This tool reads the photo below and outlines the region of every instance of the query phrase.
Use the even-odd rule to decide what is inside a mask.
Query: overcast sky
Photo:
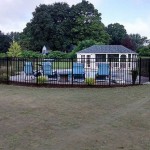
[[[128,34],[133,33],[138,33],[149,38],[150,38],[150,0],[89,0],[95,7],[101,14],[102,12],[102,22],[106,25],[117,22],[124,25],[128,33]],[[70,5],[78,3],[82,1],[83,0],[0,0],[0,30],[5,33],[13,31],[22,31],[25,27],[27,22],[29,22],[32,17],[32,13],[35,9],[35,8],[41,4],[51,4],[55,2],[66,2]]]

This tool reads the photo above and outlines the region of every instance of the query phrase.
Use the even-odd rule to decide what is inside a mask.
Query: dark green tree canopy
[[[12,42],[12,39],[6,35],[3,35],[5,34],[0,31],[0,53],[5,52],[3,53],[7,52],[9,47],[10,47],[10,43]]]
[[[52,5],[41,5],[35,9],[35,12],[33,12],[33,18],[30,23],[28,23],[26,28],[24,30],[24,35],[25,33],[26,37],[30,37],[29,41],[33,44],[32,49],[38,51],[44,46],[42,45],[46,45],[49,47],[54,50],[56,50],[58,49],[63,51],[68,44],[69,44],[68,39],[69,41],[68,34],[68,26],[67,22],[70,10],[70,8],[68,4],[64,3],[56,3]]]
[[[72,30],[71,28],[72,41],[75,45],[76,44],[80,41],[87,40],[91,39],[97,41],[97,42],[108,43],[109,39],[109,35],[106,32],[104,28],[104,24],[101,21],[101,13],[99,13],[97,9],[95,9],[93,4],[92,4],[87,1],[83,0],[82,2],[72,6],[70,15],[71,19],[69,20],[71,20]]]
[[[26,44],[28,46],[35,51],[40,51],[44,45],[48,46],[52,50],[56,50],[60,51],[65,52],[73,46],[71,45],[76,45],[79,41],[91,39],[97,41],[97,42],[108,43],[109,39],[109,35],[106,33],[104,25],[101,21],[101,14],[94,8],[93,4],[91,4],[87,1],[84,0],[76,5],[74,5],[71,7],[66,3],[55,3],[51,5],[41,5],[35,9],[33,13],[33,17],[24,30],[22,35],[20,36],[25,40],[23,40],[21,45],[23,48]]]
[[[121,45],[122,44],[122,40],[126,37],[127,33],[126,30],[123,25],[122,25],[118,23],[113,23],[115,24],[109,24],[107,28],[106,29],[107,33],[111,36],[110,44],[115,45]]]
[[[94,41],[95,40],[83,40],[85,41],[80,41],[73,51],[70,53],[69,52],[69,56],[68,54],[69,58],[76,58],[76,52],[77,52],[84,49],[94,45],[101,45],[102,43]]]
[[[144,46],[146,47],[141,47],[138,51],[140,56],[149,56],[150,58],[150,46]]]
[[[15,41],[19,41],[20,39],[20,33],[18,32],[9,32],[11,33],[7,33],[7,36],[11,39]]]

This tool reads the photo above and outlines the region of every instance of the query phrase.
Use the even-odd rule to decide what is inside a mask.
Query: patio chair
[[[108,79],[109,75],[109,71],[110,69],[109,64],[104,63],[100,63],[99,65],[98,63],[98,70],[96,76],[96,81],[106,81]]]
[[[32,62],[25,62],[24,65],[24,69],[23,70],[25,74],[25,80],[31,80],[35,78],[33,68]]]
[[[73,81],[78,82],[83,82],[85,79],[85,73],[84,68],[84,64],[80,63],[73,63]]]
[[[51,62],[42,62],[42,65],[43,75],[47,76],[49,80],[57,80],[57,72],[52,70],[52,66]]]

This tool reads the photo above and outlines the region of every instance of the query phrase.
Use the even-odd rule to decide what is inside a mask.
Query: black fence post
[[[140,56],[139,61],[139,84],[141,84],[141,69],[142,65],[141,67],[142,60]]]
[[[109,68],[110,66],[109,71],[109,86],[111,86],[111,58],[109,58]]]
[[[56,59],[56,60],[58,64],[58,69],[61,69],[59,67],[60,59]]]
[[[71,76],[72,85],[73,87],[73,58],[71,60],[72,64],[71,68],[72,70],[71,74],[72,72]]]
[[[148,69],[149,73],[149,83],[150,81],[150,57],[149,59]]]
[[[38,58],[34,58],[36,59],[36,84],[38,87]]]
[[[7,63],[7,84],[9,84],[9,59],[10,58],[6,57]]]

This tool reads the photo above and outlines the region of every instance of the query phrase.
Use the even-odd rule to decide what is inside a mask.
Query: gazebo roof
[[[136,52],[132,51],[132,50],[125,47],[121,45],[94,45],[90,47],[82,50],[76,53],[112,53],[110,54],[114,53],[118,54],[119,53],[129,53],[136,54]]]

